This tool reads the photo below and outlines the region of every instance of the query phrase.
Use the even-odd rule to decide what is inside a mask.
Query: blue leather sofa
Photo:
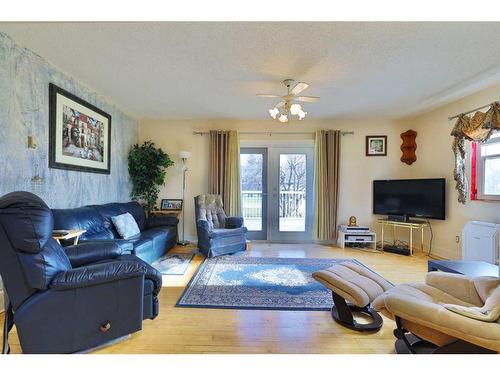
[[[246,250],[246,236],[247,228],[243,226],[243,217],[227,217],[224,211],[222,199],[219,195],[206,194],[194,197],[197,233],[198,237],[198,248],[205,256],[210,257],[234,253]]]
[[[6,295],[6,318],[4,324],[4,343],[2,352],[8,352],[8,333],[15,324],[23,353],[71,353],[87,350],[142,329],[142,319],[154,319],[158,313],[158,295],[162,282],[161,274],[145,262],[133,255],[127,254],[114,242],[89,242],[63,248],[52,237],[54,222],[53,213],[40,198],[28,192],[14,192],[0,198],[0,274],[4,283]]]
[[[125,251],[129,251],[150,264],[176,245],[178,218],[168,216],[146,218],[145,213],[141,205],[135,201],[128,203],[112,203],[101,205],[92,205],[70,209],[53,209],[54,229],[81,229],[86,231],[80,238],[79,242],[111,241],[116,242]],[[121,239],[110,218],[127,212],[130,213],[136,221],[141,233],[133,238],[126,240]]]

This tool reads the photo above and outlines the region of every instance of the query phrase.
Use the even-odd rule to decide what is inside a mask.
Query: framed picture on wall
[[[110,174],[111,146],[111,115],[55,85],[50,83],[49,88],[49,167],[53,168],[97,173]]]
[[[366,136],[366,156],[387,156],[387,136],[378,135],[376,136]]]
[[[162,199],[161,202],[161,210],[178,211],[182,211],[183,205],[183,200],[181,199]]]

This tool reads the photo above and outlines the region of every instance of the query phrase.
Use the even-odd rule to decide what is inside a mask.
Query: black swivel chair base
[[[374,310],[368,306],[360,307],[346,302],[346,300],[334,292],[332,292],[332,295],[334,303],[331,312],[333,319],[344,327],[358,331],[367,331],[376,332],[383,326],[383,318]],[[371,322],[367,323],[359,323],[354,319],[353,312],[361,313],[371,319]]]
[[[397,328],[393,331],[394,335],[397,339],[395,343],[395,350],[397,354],[496,354],[496,352],[490,350],[462,340],[458,340],[442,346],[438,346],[432,343],[422,339],[403,328],[399,317],[396,317]]]

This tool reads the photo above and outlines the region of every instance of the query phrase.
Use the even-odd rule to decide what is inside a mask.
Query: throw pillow
[[[134,236],[139,234],[140,232],[139,228],[133,216],[129,213],[116,216],[110,218],[120,236],[124,239],[128,239]]]

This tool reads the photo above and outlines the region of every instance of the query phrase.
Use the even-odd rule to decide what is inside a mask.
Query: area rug
[[[154,262],[151,265],[164,275],[184,275],[190,264],[190,263],[194,256],[191,252],[190,254],[177,253],[175,254],[169,254],[165,255]]]
[[[298,310],[318,310],[323,311],[330,310],[332,303],[331,292],[311,277],[313,272],[330,267],[338,262],[356,260],[335,259],[244,257],[222,256],[205,260],[191,280],[175,306],[180,307],[239,309]]]

